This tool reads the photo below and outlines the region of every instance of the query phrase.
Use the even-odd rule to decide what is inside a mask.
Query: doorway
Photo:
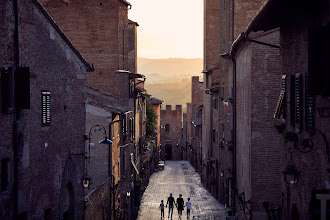
[[[165,160],[172,160],[172,146],[170,145],[166,145],[165,148]]]

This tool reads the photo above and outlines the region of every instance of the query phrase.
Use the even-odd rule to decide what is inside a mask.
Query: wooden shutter
[[[315,102],[313,94],[312,96],[310,81],[310,77],[309,73],[306,73],[305,84],[305,125],[306,131],[310,133],[314,133],[315,131]]]
[[[302,95],[302,79],[301,74],[296,74],[295,79],[295,122],[298,127],[298,128],[302,128],[302,121],[303,113],[302,102],[303,104]]]
[[[30,71],[28,67],[20,67],[16,69],[15,74],[15,105],[16,109],[30,109]]]

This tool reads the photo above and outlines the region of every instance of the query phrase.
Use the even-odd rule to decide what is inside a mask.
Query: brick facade
[[[171,105],[166,105],[166,109],[160,111],[161,137],[161,160],[183,160],[182,143],[182,105],[176,105],[176,109],[174,110],[171,109]]]
[[[128,2],[117,0],[95,2],[91,0],[87,1],[82,1],[42,0],[40,1],[61,28],[89,63],[93,64],[95,68],[94,72],[87,75],[87,85],[109,93],[113,96],[118,98],[121,97],[120,90],[121,81],[119,76],[115,74],[115,70],[122,69],[127,70],[129,65],[128,56],[130,44],[127,43],[129,34],[127,12]]]
[[[82,182],[85,171],[84,157],[71,155],[70,153],[84,153],[85,96],[84,90],[85,86],[86,72],[92,69],[81,56],[54,22],[50,18],[37,1],[18,1],[19,23],[19,58],[15,63],[14,24],[14,1],[1,1],[1,45],[3,49],[0,55],[1,65],[12,64],[18,64],[23,67],[29,67],[30,73],[30,109],[23,109],[20,114],[10,113],[0,113],[1,130],[0,147],[1,166],[5,166],[7,159],[8,184],[1,182],[2,190],[0,196],[2,207],[0,215],[0,219],[12,219],[17,218],[38,219],[46,218],[62,219],[67,215],[74,219],[83,219],[84,193]],[[42,127],[42,90],[50,91],[50,123]],[[5,85],[4,78],[1,77],[3,87]],[[67,202],[67,196],[71,196],[71,201]],[[15,171],[16,163],[17,159],[17,171]],[[5,93],[2,93],[2,102]],[[16,147],[17,153],[13,152]],[[2,167],[2,172],[6,168]]]
[[[246,200],[250,199],[251,216],[254,219],[265,219],[267,215],[261,201],[265,201],[269,202],[270,206],[278,207],[281,196],[279,192],[281,183],[280,156],[279,152],[282,141],[274,128],[274,124],[278,122],[273,116],[277,103],[281,79],[279,61],[279,49],[253,43],[243,43],[236,53],[237,97],[236,101],[237,109],[237,142],[236,146],[237,158],[237,185],[238,193],[244,192]],[[250,34],[253,39],[275,45],[279,45],[279,31],[276,30],[254,36]]]

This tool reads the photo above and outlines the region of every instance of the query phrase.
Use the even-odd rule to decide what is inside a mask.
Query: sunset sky
[[[161,58],[203,58],[203,0],[127,0],[131,3],[132,7],[129,11],[129,18],[139,24],[138,31],[138,57],[158,59]]]

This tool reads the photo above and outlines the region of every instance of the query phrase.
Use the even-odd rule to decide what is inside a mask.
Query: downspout
[[[14,196],[14,218],[16,218],[18,213],[18,125],[20,124],[21,112],[18,108],[17,110],[14,124],[13,125],[13,143],[14,163],[14,182],[13,186]],[[19,52],[19,18],[18,5],[18,1],[16,0],[14,2],[15,23],[15,31],[14,35],[15,49],[15,66],[17,69],[20,65]]]

